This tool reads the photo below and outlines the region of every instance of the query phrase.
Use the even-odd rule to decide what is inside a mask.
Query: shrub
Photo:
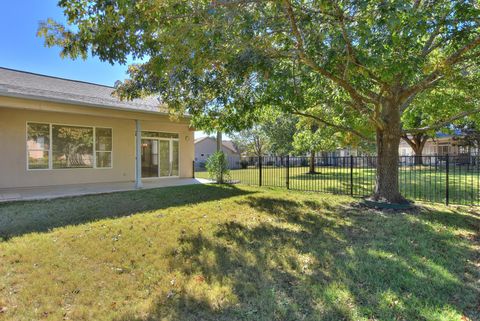
[[[226,156],[223,152],[216,152],[207,159],[206,164],[206,168],[209,174],[210,178],[220,184],[224,183],[229,174],[228,164]]]
[[[248,160],[241,160],[240,163],[241,168],[243,169],[247,169],[249,164]]]

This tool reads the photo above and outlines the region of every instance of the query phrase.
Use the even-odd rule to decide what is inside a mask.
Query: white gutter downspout
[[[141,169],[142,171],[141,162],[141,134],[142,136],[141,129],[141,125],[140,120],[135,120],[136,128],[135,136],[136,138],[136,142],[135,146],[136,148],[135,177],[135,188],[140,189],[143,187],[141,176]]]

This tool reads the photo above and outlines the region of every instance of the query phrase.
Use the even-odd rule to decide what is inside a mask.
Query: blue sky
[[[65,21],[62,11],[56,6],[57,0],[23,0],[21,1],[3,1],[0,13],[0,66],[15,69],[86,81],[109,85],[113,85],[116,80],[125,78],[127,66],[117,65],[113,66],[106,62],[102,62],[95,58],[90,58],[85,61],[81,59],[75,60],[59,58],[60,48],[46,48],[43,44],[43,39],[36,36],[36,32],[40,21],[51,17],[60,22]]]
[[[25,0],[15,1],[7,0],[2,2],[2,10],[0,10],[0,66],[3,67],[27,71],[54,76],[96,83],[113,86],[116,80],[123,80],[126,76],[127,65],[111,65],[107,62],[102,62],[98,59],[91,57],[85,61],[81,59],[74,60],[68,59],[63,59],[59,56],[60,48],[46,48],[43,43],[43,39],[36,36],[39,22],[48,18],[53,18],[61,23],[65,21],[62,11],[56,5],[58,0]],[[196,137],[204,136],[203,132],[197,132]]]

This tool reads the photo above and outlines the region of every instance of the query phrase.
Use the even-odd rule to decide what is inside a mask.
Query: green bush
[[[241,160],[240,163],[241,168],[243,169],[247,169],[249,164],[250,163],[246,160]]]
[[[229,171],[227,158],[223,152],[216,152],[207,159],[206,164],[206,168],[209,174],[210,178],[220,184],[224,183],[227,179],[229,175]]]

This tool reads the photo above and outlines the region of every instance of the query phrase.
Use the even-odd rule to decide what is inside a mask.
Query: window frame
[[[113,128],[109,127],[97,126],[95,126],[93,130],[94,130],[94,142],[93,140],[94,146],[94,168],[97,169],[112,169],[113,167]],[[97,150],[96,145],[97,141],[96,140],[96,132],[97,128],[102,129],[110,129],[111,131],[111,148],[109,151],[101,150]],[[110,167],[98,167],[97,164],[97,152],[110,153]]]
[[[50,171],[79,170],[83,170],[87,169],[94,170],[113,169],[114,155],[114,131],[112,127],[104,126],[95,126],[76,124],[56,123],[40,121],[29,121],[31,120],[25,122],[25,141],[26,163],[26,171]],[[53,126],[65,126],[74,127],[93,128],[93,167],[65,168],[53,168],[53,142],[52,131]],[[28,125],[33,123],[34,124],[43,124],[49,126],[49,138],[48,161],[48,168],[34,169],[36,168],[30,168],[29,163],[29,150],[27,142],[28,142]],[[110,167],[97,167],[97,160],[96,137],[96,128],[107,129],[111,129],[111,151],[99,151],[102,152],[110,152],[111,158]]]

